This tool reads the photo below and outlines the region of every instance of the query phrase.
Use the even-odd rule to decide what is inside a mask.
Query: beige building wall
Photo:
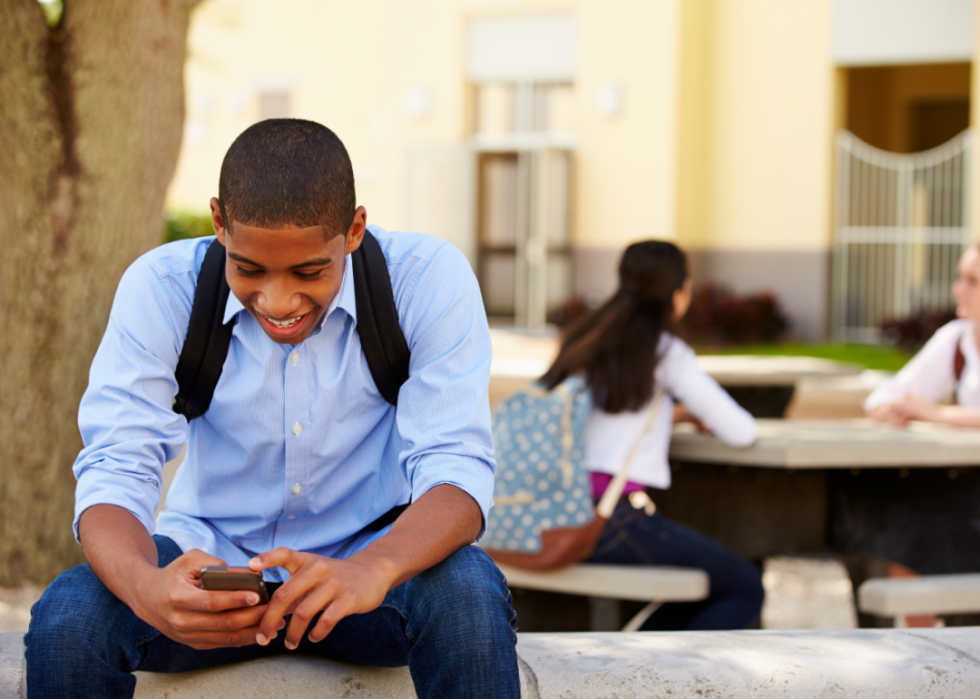
[[[975,155],[971,161],[969,210],[970,222],[974,240],[980,241],[980,158]],[[970,116],[975,148],[980,130],[980,88],[980,69],[971,71],[971,103]],[[980,36],[980,0],[977,0],[978,10],[976,14],[975,30],[976,36]],[[976,42],[973,66],[980,66],[980,42]]]
[[[685,0],[682,5],[680,28],[681,38],[678,95],[677,164],[677,230],[679,243],[690,249],[707,246],[711,230],[711,172],[713,151],[711,142],[713,113],[714,41],[714,0]]]
[[[682,58],[679,102],[678,217],[681,243],[692,249],[787,251],[828,249],[830,238],[830,192],[836,97],[835,70],[830,54],[832,0],[787,3],[776,0],[687,0],[684,5]]]
[[[685,3],[681,75],[678,180],[679,241],[691,254],[696,278],[713,280],[745,293],[767,288],[775,292],[793,320],[795,335],[812,339],[824,334],[831,227],[832,144],[835,121],[835,70],[832,58],[832,0],[787,3],[780,0],[693,0]]]
[[[188,123],[181,159],[167,200],[172,206],[199,209],[207,205],[206,197],[216,194],[218,170],[225,150],[242,130],[259,119],[261,93],[287,92],[291,98],[290,116],[316,120],[331,127],[345,141],[354,163],[360,203],[368,207],[369,220],[393,228],[399,226],[404,208],[404,158],[407,147],[460,141],[465,136],[465,81],[462,72],[462,17],[456,2],[422,0],[413,3],[373,2],[324,5],[316,0],[285,0],[273,3],[256,0],[212,0],[201,5],[192,19],[187,67]],[[422,87],[432,96],[429,114],[418,120],[409,115],[406,104],[411,90]]]
[[[620,250],[630,242],[651,237],[673,239],[676,235],[676,176],[679,80],[680,16],[682,0],[658,0],[654,2],[606,2],[594,1],[582,2],[578,8],[581,53],[578,92],[580,145],[577,151],[578,178],[576,192],[577,242],[580,247]],[[596,107],[597,92],[604,83],[620,84],[623,96],[622,114],[611,118],[600,115]]]
[[[216,190],[221,157],[236,135],[259,117],[260,91],[291,93],[291,116],[318,120],[334,129],[347,145],[354,163],[360,201],[368,208],[370,220],[394,229],[406,225],[406,155],[411,149],[465,143],[472,130],[464,45],[466,22],[472,17],[573,11],[577,18],[579,52],[575,99],[578,140],[574,207],[575,239],[579,245],[618,249],[629,241],[652,235],[672,237],[675,229],[675,149],[679,0],[644,3],[605,3],[598,0],[504,3],[488,0],[418,0],[412,3],[374,2],[325,5],[315,0],[285,0],[276,4],[254,0],[210,0],[196,11],[191,28],[187,69],[188,119],[184,148],[167,201],[172,207],[203,210]],[[607,82],[621,87],[625,103],[619,116],[602,117],[596,108],[596,91]],[[420,120],[410,117],[406,104],[411,90],[423,88],[431,98],[430,114]]]
[[[710,230],[705,242],[712,247],[746,250],[825,250],[829,242],[829,215],[832,131],[834,112],[834,68],[831,56],[831,0],[786,3],[782,0],[741,0],[714,2],[713,58],[710,195]]]
[[[571,13],[576,17],[577,44],[573,123],[576,135],[573,223],[575,291],[608,293],[615,285],[615,267],[624,245],[646,237],[674,239],[691,252],[696,272],[746,291],[773,287],[810,335],[819,334],[822,322],[830,228],[831,151],[835,98],[831,16],[833,0],[652,0],[648,2],[451,0],[386,1],[325,5],[317,0],[210,0],[199,7],[192,20],[187,68],[188,114],[183,150],[167,201],[171,207],[205,212],[208,198],[216,194],[220,160],[234,137],[259,118],[261,94],[290,94],[290,116],[314,119],[332,127],[348,145],[354,164],[359,199],[368,209],[369,221],[394,229],[417,225],[449,238],[466,250],[475,236],[471,207],[462,207],[449,219],[419,215],[409,174],[413,152],[465,152],[472,129],[472,90],[466,74],[466,29],[469,19],[499,15]],[[623,106],[617,115],[603,116],[597,106],[598,91],[609,84],[619,86]],[[421,90],[428,98],[428,111],[421,117],[409,113],[409,96]],[[452,200],[472,194],[471,182],[458,185]]]

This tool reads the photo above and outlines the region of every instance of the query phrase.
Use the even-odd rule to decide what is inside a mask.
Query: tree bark
[[[64,0],[65,11],[58,25],[50,29],[36,0],[0,0],[0,202],[0,576],[0,585],[47,581],[83,558],[71,532],[75,482],[70,468],[82,445],[77,426],[77,406],[87,383],[89,365],[104,331],[116,284],[131,261],[161,241],[161,208],[179,153],[184,115],[183,68],[191,0]]]

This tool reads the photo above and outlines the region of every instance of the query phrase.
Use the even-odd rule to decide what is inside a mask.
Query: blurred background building
[[[948,287],[959,251],[973,237],[967,224],[980,179],[971,175],[970,136],[977,0],[435,0],[326,3],[316,0],[208,0],[193,15],[187,66],[187,117],[182,155],[167,201],[171,209],[203,212],[216,190],[220,160],[234,137],[255,120],[284,116],[314,119],[333,128],[351,150],[360,202],[368,208],[369,221],[389,229],[416,230],[444,237],[463,249],[478,275],[489,315],[502,323],[542,326],[549,311],[576,297],[597,300],[615,289],[618,257],[629,242],[650,237],[674,240],[691,254],[696,280],[709,280],[743,293],[769,288],[778,296],[798,338],[876,339],[883,319],[949,305]]]

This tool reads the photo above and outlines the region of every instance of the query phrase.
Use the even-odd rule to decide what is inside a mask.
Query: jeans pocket
[[[623,554],[622,548],[630,538],[632,528],[646,516],[641,510],[635,510],[627,501],[621,501],[617,506],[605,528],[591,557],[593,559],[613,556],[617,557]]]
[[[600,539],[595,550],[589,560],[601,558],[611,555],[615,551],[628,540],[628,533],[622,529],[617,529],[613,531],[609,531],[611,524],[610,522]]]

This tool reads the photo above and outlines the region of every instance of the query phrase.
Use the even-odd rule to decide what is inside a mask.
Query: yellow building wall
[[[710,139],[713,113],[712,108],[712,76],[714,52],[713,33],[714,0],[685,0],[681,8],[679,66],[676,175],[677,179],[677,203],[676,226],[678,240],[684,246],[697,248],[705,246],[710,238],[710,178],[712,151]]]
[[[678,219],[682,227],[681,243],[689,247],[722,250],[809,251],[828,250],[830,243],[832,144],[835,103],[835,85],[832,55],[832,0],[789,2],[782,0],[696,0],[686,7],[684,36],[689,43],[681,53],[686,63],[680,73],[695,76],[691,95],[682,95],[681,104],[692,116],[682,112],[680,120],[691,127],[684,139],[683,125]],[[708,125],[703,125],[703,109],[708,109]]]
[[[974,241],[980,241],[980,159],[975,150],[971,159],[970,178],[969,219]],[[980,84],[980,69],[971,71],[971,104],[970,117],[975,149],[980,129]],[[975,41],[973,65],[980,66],[980,41]],[[975,36],[980,37],[980,7],[977,8],[976,19]]]
[[[409,145],[459,141],[464,135],[463,33],[456,3],[432,0],[411,3],[373,2],[324,5],[316,0],[284,0],[274,3],[257,0],[213,0],[200,6],[192,19],[187,67],[188,121],[183,152],[167,201],[174,207],[197,208],[208,205],[201,192],[216,194],[221,157],[235,137],[258,118],[258,88],[265,84],[292,84],[291,116],[316,120],[329,126],[343,139],[354,163],[359,200],[368,207],[369,220],[393,228],[403,213],[403,154]],[[410,89],[423,86],[434,96],[430,115],[421,121],[410,118],[405,107]],[[236,111],[228,105],[236,100],[245,105]],[[210,102],[210,110],[201,110],[198,105]],[[199,127],[204,135],[194,136]]]
[[[611,4],[600,0],[500,2],[493,0],[417,0],[411,3],[374,1],[325,5],[317,0],[210,0],[199,7],[192,20],[187,68],[188,119],[182,153],[168,199],[170,207],[202,211],[216,191],[221,158],[234,138],[258,118],[258,87],[279,84],[292,87],[291,116],[316,120],[335,130],[348,147],[354,164],[360,202],[368,208],[369,220],[392,229],[405,226],[408,150],[418,147],[465,143],[472,129],[465,61],[466,20],[482,16],[573,12],[577,18],[578,60],[574,104],[578,147],[575,154],[574,241],[580,246],[618,249],[639,237],[673,237],[675,230],[679,20],[681,0]],[[597,113],[597,90],[608,81],[620,85],[624,97],[622,113],[610,118]],[[410,118],[405,107],[408,93],[423,86],[432,97],[431,115],[421,120]]]
[[[576,241],[582,247],[621,250],[626,244],[647,237],[674,238],[676,233],[676,184],[677,130],[679,86],[680,7],[683,0],[658,0],[654,2],[582,2],[578,7],[580,40],[579,123],[580,144],[577,152]],[[600,115],[596,107],[596,93],[604,82],[617,82],[623,87],[623,114],[609,119]]]

